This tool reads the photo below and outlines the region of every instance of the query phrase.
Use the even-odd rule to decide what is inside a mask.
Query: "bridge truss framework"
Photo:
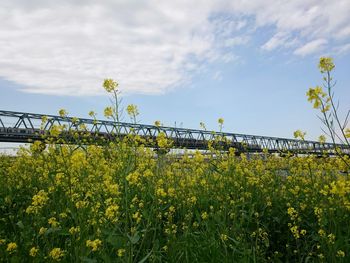
[[[335,147],[344,154],[350,155],[350,147],[344,144],[322,143],[315,141],[311,141],[283,138],[251,135],[181,128],[119,122],[83,118],[67,117],[11,111],[0,110],[0,142],[12,142],[25,143],[37,140],[43,140],[43,135],[47,135],[56,126],[65,126],[66,131],[81,131],[83,126],[84,131],[97,137],[104,138],[108,140],[118,137],[124,137],[131,134],[138,135],[143,138],[154,140],[162,133],[172,141],[172,148],[183,148],[190,149],[207,150],[209,141],[217,141],[218,137],[226,143],[221,144],[222,149],[226,150],[231,147],[235,148],[238,153],[245,152],[260,153],[266,151],[270,153],[283,153],[314,154],[320,155],[325,154],[330,155],[335,154]]]

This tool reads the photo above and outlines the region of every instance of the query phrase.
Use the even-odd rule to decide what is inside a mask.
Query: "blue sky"
[[[321,83],[322,77],[317,68],[319,56],[332,56],[337,64],[333,75],[338,82],[335,92],[340,101],[340,108],[344,111],[350,107],[350,2],[346,0],[330,1],[252,1],[192,1],[172,1],[99,1],[96,5],[95,1],[60,1],[60,5],[54,1],[3,1],[0,5],[0,19],[7,22],[0,24],[0,109],[50,114],[55,114],[63,107],[73,116],[86,117],[90,110],[98,111],[98,117],[103,118],[103,109],[108,103],[108,98],[101,86],[103,78],[113,78],[119,82],[124,107],[131,103],[138,105],[140,113],[139,119],[141,123],[152,123],[158,119],[165,125],[199,128],[199,122],[204,122],[208,129],[218,130],[217,118],[224,117],[224,131],[242,133],[286,137],[291,137],[296,129],[306,130],[308,139],[315,139],[321,134],[320,123],[305,95],[308,88]]]

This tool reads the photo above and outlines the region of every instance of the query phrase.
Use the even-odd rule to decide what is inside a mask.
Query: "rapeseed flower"
[[[17,249],[18,246],[17,245],[15,242],[12,242],[8,243],[6,250],[9,254],[10,254],[14,253]]]
[[[118,257],[123,257],[126,251],[125,249],[118,249],[117,252]]]
[[[335,66],[333,60],[333,58],[329,57],[321,57],[319,61],[319,65],[318,66],[321,72],[322,73],[329,72],[333,70]]]
[[[113,108],[111,107],[106,107],[104,110],[104,116],[108,118],[112,117],[113,115]]]
[[[50,227],[58,227],[59,225],[59,223],[55,217],[52,217],[48,219],[48,223],[52,226]]]
[[[113,221],[113,222],[117,222],[117,218],[118,214],[119,206],[115,204],[108,206],[105,212],[105,215],[107,219]]]
[[[300,130],[296,130],[294,133],[294,138],[298,139],[305,140],[305,138],[306,132],[304,132]]]
[[[227,241],[228,240],[228,236],[226,234],[222,234],[221,233],[220,238],[222,241]]]
[[[343,257],[341,258],[345,257],[345,252],[341,250],[338,250],[337,253],[336,257],[337,256],[338,257]]]
[[[39,248],[35,247],[32,247],[29,251],[29,255],[32,257],[36,257],[37,253],[39,252]]]
[[[29,213],[33,213],[35,214],[39,212],[42,209],[49,199],[48,194],[44,190],[40,190],[37,194],[32,197],[32,202],[30,206],[26,209],[26,213],[31,214]]]
[[[201,214],[201,218],[204,220],[208,219],[208,213],[207,212],[204,212]]]
[[[92,248],[90,249],[94,252],[98,250],[102,245],[102,241],[100,239],[97,239],[93,240],[87,240],[86,242],[86,246],[90,248]]]
[[[58,261],[59,261],[64,257],[65,253],[61,248],[53,248],[49,253],[49,255],[53,260]]]
[[[106,91],[110,93],[111,92],[116,91],[118,86],[118,83],[112,79],[105,79],[103,83],[103,86]]]
[[[48,228],[42,227],[39,229],[39,235],[42,235],[46,233],[47,229]]]
[[[131,104],[127,106],[127,113],[131,116],[135,116],[139,114],[138,110],[136,105],[132,104]]]
[[[79,226],[77,227],[72,227],[69,229],[69,233],[72,235],[74,235],[80,232],[80,227]]]
[[[66,117],[68,114],[68,112],[64,109],[60,109],[59,111],[59,115],[62,117]]]

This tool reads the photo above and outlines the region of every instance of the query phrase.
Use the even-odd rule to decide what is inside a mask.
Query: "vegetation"
[[[303,157],[288,155],[283,158],[273,155],[237,156],[234,149],[224,152],[211,147],[206,155],[197,151],[193,153],[186,152],[180,157],[167,151],[172,144],[164,135],[157,138],[157,151],[143,146],[143,138],[131,135],[104,145],[78,145],[56,144],[54,140],[48,140],[45,148],[41,142],[34,142],[29,149],[21,149],[16,157],[0,156],[0,259],[4,262],[217,262],[350,262],[350,238],[350,181],[347,164],[350,158],[343,155],[334,158],[309,156]],[[105,109],[105,115],[112,119],[119,119],[120,111],[115,82],[107,80],[104,88],[114,96],[113,105]],[[138,112],[136,105],[128,105],[127,112],[136,123]],[[55,127],[50,136],[59,136],[65,127]],[[64,117],[68,113],[63,110],[59,113]],[[224,125],[221,118],[218,125]]]
[[[313,103],[313,107],[319,110],[321,114],[319,118],[324,126],[323,133],[329,137],[334,145],[338,142],[346,145],[350,147],[350,130],[348,127],[348,122],[350,114],[350,110],[349,109],[343,121],[341,119],[339,111],[339,102],[336,102],[333,90],[336,84],[331,74],[335,67],[335,65],[332,58],[328,57],[321,57],[318,66],[320,71],[323,76],[323,82],[322,86],[317,86],[313,88],[310,88],[306,94],[309,102]],[[350,167],[350,163],[346,161],[343,157],[343,153],[339,149],[335,148],[337,154],[346,164],[349,169]],[[320,137],[320,142],[324,142],[326,138],[323,134]]]

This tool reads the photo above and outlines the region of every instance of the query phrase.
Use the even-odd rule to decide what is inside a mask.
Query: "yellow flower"
[[[58,215],[62,218],[67,218],[68,214],[67,216],[67,213],[63,213],[65,212],[61,213]]]
[[[136,220],[137,224],[138,223],[141,221],[142,217],[141,213],[138,211],[136,212],[132,215],[132,218]]]
[[[219,118],[218,121],[218,122],[221,126],[222,124],[223,126],[224,120],[223,118]]]
[[[171,140],[168,139],[166,134],[164,132],[160,132],[156,139],[157,141],[157,145],[158,143],[159,148],[167,148],[171,147],[172,143]]]
[[[174,213],[176,210],[174,206],[170,206],[169,208],[169,212]]]
[[[228,240],[228,236],[225,234],[221,234],[220,237],[222,241],[227,241]]]
[[[29,252],[29,254],[31,257],[35,257],[37,254],[39,250],[39,248],[33,247],[32,247]]]
[[[298,139],[298,138],[302,140],[306,140],[305,139],[306,132],[302,132],[301,130],[296,130],[294,133],[294,138]]]
[[[154,125],[158,127],[161,126],[161,122],[158,120],[154,122]]]
[[[60,109],[59,111],[59,115],[62,117],[66,117],[68,114],[68,112],[64,109]]]
[[[26,213],[30,214],[32,213],[36,214],[37,213],[42,209],[49,199],[48,194],[44,190],[40,190],[37,194],[32,197],[32,202],[30,206],[26,209]]]
[[[72,227],[69,229],[69,233],[72,235],[73,235],[80,232],[80,227],[79,226],[77,227]]]
[[[315,215],[318,217],[320,217],[322,214],[322,209],[318,207],[315,207],[314,210]]]
[[[86,246],[90,248],[91,248],[92,251],[97,251],[102,244],[102,241],[98,239],[94,239],[96,240],[91,241],[93,240],[87,240],[86,242]]]
[[[309,88],[309,89],[306,94],[309,102],[313,102],[314,103],[313,107],[316,109],[318,109],[322,106],[322,102],[326,109],[322,110],[325,112],[329,110],[329,102],[328,98],[324,103],[323,102],[322,98],[326,98],[327,94],[323,91],[322,87],[318,86],[314,87],[316,88]]]
[[[81,209],[79,208],[84,208],[89,204],[87,203],[89,202],[80,200],[75,203],[76,208]]]
[[[298,217],[298,213],[293,207],[289,207],[287,210],[287,212],[291,219],[294,220]]]
[[[160,197],[166,197],[167,195],[167,194],[164,190],[163,188],[157,188],[156,191],[156,195]]]
[[[321,228],[318,232],[318,234],[322,237],[326,236],[325,235],[325,231],[322,229]]]
[[[208,216],[207,212],[203,212],[201,215],[201,217],[204,221],[205,220],[209,217]]]
[[[332,244],[334,244],[335,239],[335,235],[333,234],[329,234],[328,237],[328,242]]]
[[[345,136],[346,138],[350,138],[350,130],[348,127],[345,131]]]
[[[42,235],[46,233],[47,229],[48,228],[42,227],[41,227],[39,231],[39,235]]]
[[[59,136],[63,129],[63,127],[62,126],[54,125],[50,128],[50,132],[49,130],[51,136],[56,137],[58,137]]]
[[[298,226],[294,226],[290,228],[291,231],[293,235],[296,239],[300,238],[299,229],[298,231]]]
[[[104,110],[104,116],[108,118],[113,116],[113,108],[111,107],[106,107]]]
[[[126,251],[125,249],[118,249],[117,252],[118,257],[123,257]]]
[[[195,204],[196,204],[197,200],[196,196],[193,196],[189,199],[190,203]]]
[[[118,213],[119,207],[120,206],[113,204],[115,205],[111,205],[106,209],[105,214],[106,218],[112,221],[116,221],[118,219],[116,218]]]
[[[59,221],[58,223],[55,217],[52,217],[48,219],[48,223],[52,226],[50,227],[58,227],[59,225]]]
[[[48,116],[43,116],[41,119],[43,125],[47,122],[48,118]]]
[[[49,253],[49,255],[53,260],[60,261],[63,256],[64,258],[64,252],[65,251],[61,250],[61,248],[56,248],[52,249]]]
[[[163,252],[164,251],[167,251],[168,249],[168,245],[167,247],[166,245],[162,247]]]
[[[118,87],[118,83],[112,79],[105,79],[103,83],[103,85],[104,89],[108,92],[111,92],[116,91],[117,87]]]
[[[8,243],[6,251],[10,253],[10,254],[15,252],[15,251],[17,248],[18,247],[16,243],[12,242],[11,242],[9,243]]]
[[[345,257],[345,252],[341,251],[343,250],[338,250],[337,253],[337,255],[335,256],[340,257]]]
[[[131,116],[135,116],[139,114],[138,110],[136,105],[132,104],[131,104],[127,106],[127,113]]]
[[[324,135],[320,135],[318,141],[321,143],[325,143],[326,141],[326,137]]]
[[[333,70],[335,66],[333,60],[333,58],[329,57],[321,57],[319,62],[319,66],[318,66],[321,72],[322,73],[329,72]]]

